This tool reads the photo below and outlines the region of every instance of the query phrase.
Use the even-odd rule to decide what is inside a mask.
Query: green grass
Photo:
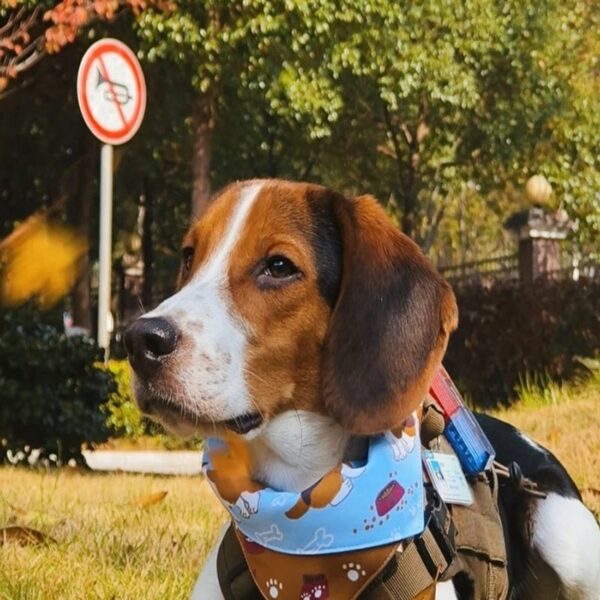
[[[67,469],[44,472],[5,467],[0,469],[0,527],[12,524],[31,526],[52,537],[55,542],[36,546],[20,546],[13,542],[0,546],[0,597],[4,600],[104,599],[127,600],[175,600],[188,598],[196,577],[225,516],[207,485],[200,477],[165,477],[119,474],[108,475],[85,473]],[[510,409],[496,412],[497,416],[514,423],[557,454],[582,489],[585,502],[600,515],[600,376],[583,385],[558,388],[559,396],[550,399],[542,389],[536,400],[535,386],[530,385],[525,401]],[[139,507],[134,500],[161,491],[169,492],[163,500],[146,508]]]
[[[0,526],[15,524],[33,527],[52,537],[56,543],[39,546],[20,546],[11,541],[0,548],[0,596],[3,600],[90,599],[146,600],[187,598],[206,555],[224,518],[224,513],[205,482],[200,477],[162,477],[122,474],[105,475],[74,472],[67,469],[46,473],[14,468],[0,468]],[[169,492],[163,500],[146,508],[136,505],[136,499],[160,491]]]

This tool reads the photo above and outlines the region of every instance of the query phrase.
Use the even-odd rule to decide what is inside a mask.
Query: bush
[[[119,440],[112,440],[113,445],[143,449],[165,449],[169,450],[192,449],[198,449],[202,446],[200,439],[182,439],[174,436],[165,431],[161,425],[143,416],[135,404],[131,382],[131,370],[127,360],[109,360],[108,369],[114,377],[117,383],[117,388],[110,396],[108,402],[101,408],[106,415],[106,423]]]
[[[81,446],[105,441],[110,433],[100,406],[116,388],[112,375],[96,365],[102,355],[93,341],[83,337],[68,337],[64,334],[59,314],[46,314],[28,307],[0,312],[0,459],[4,459],[8,451],[27,454],[33,449],[42,448],[41,455],[47,457],[54,455],[59,462],[65,462],[72,458],[81,460]]]
[[[106,423],[118,435],[135,440],[148,433],[148,424],[135,404],[131,382],[131,372],[128,362],[124,360],[109,360],[108,369],[115,379],[118,388],[110,395],[108,402],[103,407],[103,411],[107,414]]]
[[[500,285],[491,288],[473,287],[456,290],[459,308],[459,329],[452,335],[444,364],[464,393],[478,406],[487,407],[512,401],[515,397],[515,388],[531,377],[542,376],[561,383],[574,376],[581,367],[581,357],[596,357],[600,352],[600,281],[584,280],[577,281],[567,280],[561,281],[541,280],[530,286]]]

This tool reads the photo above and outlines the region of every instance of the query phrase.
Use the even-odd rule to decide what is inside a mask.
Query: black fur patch
[[[435,344],[439,331],[439,320],[435,318],[439,311],[441,290],[435,278],[409,260],[396,262],[387,269],[378,271],[370,264],[357,261],[352,277],[352,282],[346,287],[343,308],[348,320],[347,326],[339,329],[335,345],[342,350],[334,356],[337,387],[347,400],[347,409],[355,408],[359,412],[369,405],[374,409],[382,407],[394,400],[397,393],[407,390],[419,376]],[[369,359],[365,361],[365,353],[370,354]]]
[[[308,191],[307,198],[312,221],[310,234],[311,242],[315,255],[318,274],[318,284],[320,293],[330,307],[334,306],[338,297],[342,272],[342,254],[343,250],[340,226],[334,212],[335,193],[321,189]]]

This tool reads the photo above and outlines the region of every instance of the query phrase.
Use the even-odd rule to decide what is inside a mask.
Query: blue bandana
[[[412,414],[399,438],[390,432],[370,438],[366,463],[342,463],[328,473],[314,485],[300,493],[279,491],[242,477],[238,488],[232,495],[231,488],[232,476],[228,477],[227,494],[220,482],[221,457],[227,454],[227,442],[214,438],[207,439],[203,462],[203,469],[216,494],[230,514],[238,530],[250,541],[270,550],[287,554],[320,555],[377,547],[401,541],[421,533],[424,528],[424,502],[420,440],[417,419]]]

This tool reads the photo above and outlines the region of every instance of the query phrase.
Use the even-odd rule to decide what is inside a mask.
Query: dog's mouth
[[[198,424],[199,419],[188,410],[176,402],[171,402],[157,395],[145,395],[137,398],[138,406],[143,414],[152,418],[161,417],[176,421],[180,420],[192,423]]]
[[[263,417],[257,412],[251,412],[229,419],[215,422],[211,420],[206,420],[175,403],[168,402],[161,398],[153,395],[151,398],[146,397],[141,402],[138,398],[138,403],[143,413],[150,417],[166,420],[168,424],[175,424],[180,423],[197,427],[214,425],[221,426],[240,435],[248,433],[258,428],[264,421]]]
[[[234,418],[223,421],[220,423],[226,428],[238,434],[246,434],[260,426],[263,422],[263,418],[257,411],[252,413],[247,413]]]
[[[186,405],[171,398],[166,398],[160,391],[136,381],[134,386],[136,402],[142,413],[149,417],[160,421],[171,428],[181,425],[188,429],[192,428],[199,431],[204,430],[208,431],[217,427],[221,427],[241,435],[246,434],[258,428],[264,421],[263,415],[256,411],[248,412],[229,419],[216,420],[198,413]]]

